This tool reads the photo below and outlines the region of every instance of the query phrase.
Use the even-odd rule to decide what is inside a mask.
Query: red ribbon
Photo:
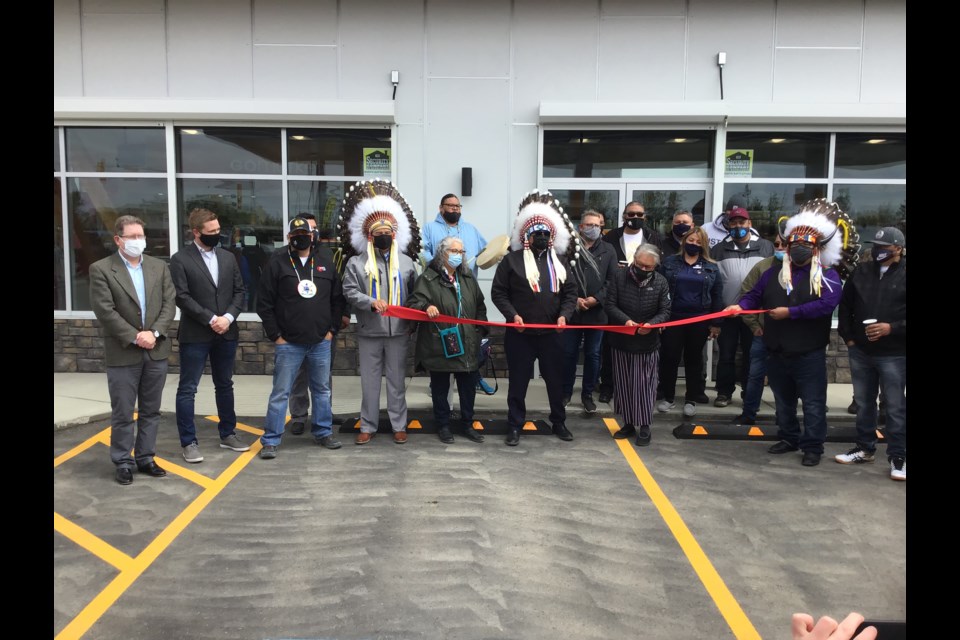
[[[466,318],[459,318],[442,314],[430,319],[425,312],[400,306],[389,305],[382,315],[407,320],[425,322],[438,322],[452,324],[468,324],[492,326],[500,326],[510,328],[550,329],[561,330],[565,328],[576,329],[595,329],[630,335],[635,335],[639,326],[611,325],[571,325],[559,326],[555,324],[530,324],[518,325],[514,323],[484,321]],[[644,328],[658,328],[691,324],[721,318],[731,317],[743,314],[751,314],[766,313],[766,310],[743,310],[739,311],[722,311],[694,317],[644,326]]]

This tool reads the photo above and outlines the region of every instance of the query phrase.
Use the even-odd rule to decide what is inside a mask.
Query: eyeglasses
[[[136,235],[132,236],[117,236],[123,239],[144,240],[147,238],[143,235]]]
[[[459,250],[451,249],[447,252],[451,254],[464,255],[466,254],[465,250]]]
[[[786,243],[781,241],[774,241],[773,244],[775,248],[784,248],[786,247]]]
[[[446,208],[450,208],[452,209],[459,210],[463,209],[461,204],[443,204],[442,206]]]
[[[642,217],[646,214],[643,212],[630,211],[623,214],[624,218],[629,218]]]

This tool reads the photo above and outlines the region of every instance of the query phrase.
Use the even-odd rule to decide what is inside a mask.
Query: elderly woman
[[[658,381],[660,332],[648,325],[662,323],[670,317],[671,308],[668,283],[665,278],[655,271],[660,261],[660,252],[653,244],[643,243],[635,251],[632,262],[627,268],[619,269],[609,284],[605,306],[609,323],[638,327],[634,336],[615,333],[609,333],[614,377],[614,411],[623,416],[624,426],[613,437],[623,439],[635,435],[637,446],[648,446],[651,440],[650,426]]]
[[[482,442],[484,438],[473,426],[473,419],[480,340],[486,332],[486,327],[470,324],[440,324],[434,322],[421,324],[418,332],[415,355],[415,367],[430,372],[434,418],[438,427],[438,438],[446,444],[455,441],[449,427],[450,407],[448,400],[451,372],[456,379],[460,402],[460,415],[463,422],[463,435],[475,442]],[[428,267],[417,280],[407,302],[408,307],[425,312],[431,320],[441,314],[454,317],[487,321],[484,297],[471,270],[463,264],[464,246],[460,238],[449,236],[441,241]]]
[[[722,295],[723,279],[718,266],[709,254],[709,239],[702,227],[693,227],[681,235],[679,252],[665,257],[660,271],[667,280],[671,297],[671,320],[681,320],[720,311],[724,308]],[[675,395],[679,364],[684,361],[686,385],[683,415],[690,418],[696,414],[696,400],[705,393],[705,381],[703,375],[703,348],[708,339],[715,339],[719,334],[723,320],[718,319],[708,322],[699,322],[665,328],[661,336],[659,379],[659,395],[663,398],[657,405],[658,412],[667,412],[675,407]]]

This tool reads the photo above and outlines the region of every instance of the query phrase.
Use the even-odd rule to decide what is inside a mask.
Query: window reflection
[[[793,215],[804,202],[816,198],[826,197],[827,186],[823,184],[767,184],[763,183],[737,184],[727,183],[724,187],[723,203],[728,203],[735,197],[739,203],[745,203],[745,207],[750,213],[752,227],[760,233],[761,237],[771,240],[778,234],[778,221],[780,217]]]
[[[288,220],[303,212],[313,214],[316,218],[322,239],[336,241],[336,230],[342,209],[342,202],[347,191],[354,182],[342,182],[290,181],[288,185],[288,202],[289,206]]]
[[[678,130],[674,131],[603,131],[549,130],[544,132],[544,178],[706,178],[710,176],[715,131]]]
[[[881,133],[861,134],[837,133],[835,157],[835,178],[842,179],[906,179],[906,135]]]
[[[215,127],[191,128],[186,127],[176,129],[178,171],[183,173],[250,174],[280,175],[281,143],[280,130],[275,128],[237,128]]]
[[[117,251],[114,241],[114,223],[121,215],[132,215],[144,220],[147,239],[146,254],[157,257],[168,258],[170,254],[168,220],[168,199],[166,191],[166,180],[161,178],[69,178],[68,183],[68,210],[71,235],[71,267],[74,279],[72,301],[74,310],[90,310],[88,270],[91,264]]]
[[[287,134],[288,156],[288,173],[292,175],[313,176],[323,176],[390,177],[391,130],[387,129],[342,129],[332,130],[310,129],[288,129]],[[372,152],[377,149],[384,151],[385,167],[364,167],[365,151]]]
[[[286,235],[283,225],[281,184],[279,180],[181,179],[179,190],[182,198],[178,214],[180,228],[181,246],[194,242],[187,220],[190,211],[200,206],[217,213],[221,228],[222,246],[232,252],[237,259],[247,292],[245,311],[255,312],[257,291],[261,275],[272,252],[286,244]]]
[[[665,191],[649,190],[643,191],[634,189],[630,200],[643,203],[645,214],[645,225],[658,231],[662,238],[671,233],[673,217],[677,211],[690,211],[696,225],[702,225],[704,221],[705,201],[706,193],[703,189],[695,190],[675,190]]]
[[[71,127],[66,129],[66,148],[67,170],[81,172],[166,172],[166,159],[165,136],[163,128],[121,128]]]
[[[55,177],[53,192],[53,218],[54,236],[53,240],[54,246],[53,256],[54,264],[54,285],[53,298],[54,310],[64,310],[66,307],[65,262],[63,240],[63,225],[61,191],[61,180]]]
[[[53,141],[54,163],[54,171],[60,171],[60,155],[59,132],[59,128],[54,126],[53,131]]]
[[[753,160],[751,174],[746,178],[827,178],[827,171],[829,134],[824,133],[740,132],[730,132],[727,137],[727,153],[737,150],[751,151]]]
[[[906,215],[906,185],[851,185],[837,184],[834,188],[834,199],[840,208],[848,213],[854,222],[863,244],[861,251],[869,251],[869,246],[864,243],[871,239],[880,228],[889,226],[898,228],[906,235],[905,221]]]
[[[559,200],[563,208],[575,225],[579,224],[584,211],[592,209],[604,215],[604,231],[616,228],[619,214],[619,190],[576,190],[550,189],[555,198]]]

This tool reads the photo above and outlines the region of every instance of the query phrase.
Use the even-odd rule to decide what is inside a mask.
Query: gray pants
[[[305,359],[294,381],[288,402],[291,423],[301,423],[306,425],[310,422],[309,368]],[[336,336],[331,340],[330,351],[330,358],[331,362],[329,384],[331,395],[331,408],[333,400],[333,390],[332,377],[333,365],[336,349]]]
[[[406,430],[407,420],[407,405],[405,395],[405,370],[408,335],[389,337],[358,337],[358,350],[360,367],[362,392],[361,413],[361,432],[374,433],[378,430],[380,403],[381,377],[385,374],[387,394],[387,408],[393,432]]]
[[[112,462],[118,467],[133,468],[135,464],[141,466],[153,461],[159,424],[161,399],[168,369],[168,359],[154,361],[144,350],[141,364],[126,366],[107,366],[108,387],[112,408],[110,453]],[[138,418],[135,424],[133,417],[135,404],[138,410]]]

